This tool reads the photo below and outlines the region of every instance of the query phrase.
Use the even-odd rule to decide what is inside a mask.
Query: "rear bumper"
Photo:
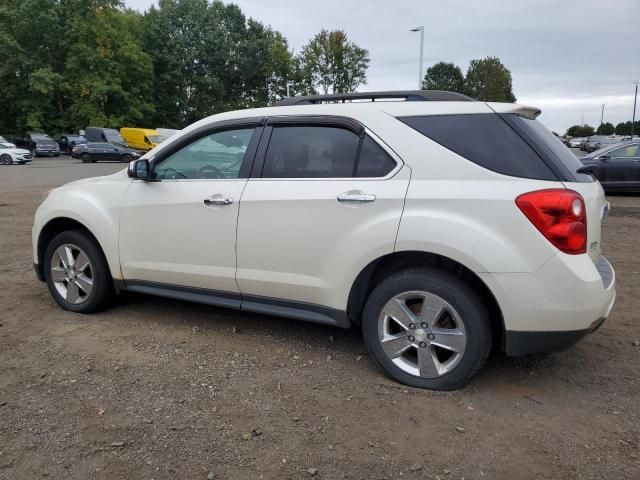
[[[533,273],[499,274],[479,274],[494,294],[502,312],[506,334],[504,346],[507,354],[517,356],[563,349],[600,327],[609,315],[615,300],[615,273],[610,263],[603,256],[595,263],[586,255],[568,255],[559,253]]]

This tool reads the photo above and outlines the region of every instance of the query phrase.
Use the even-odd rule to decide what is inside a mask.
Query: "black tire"
[[[121,157],[121,162],[124,163],[130,163],[133,159],[133,157],[131,155],[127,154]]]
[[[91,157],[89,153],[83,153],[80,157],[83,163],[87,163],[91,162]]]
[[[363,313],[362,328],[364,340],[368,351],[375,364],[389,377],[407,386],[437,390],[453,390],[465,386],[484,365],[491,350],[491,330],[486,307],[470,286],[456,276],[446,271],[434,268],[417,268],[400,271],[380,282],[368,297]],[[378,334],[378,321],[387,302],[399,294],[417,290],[426,292],[439,296],[454,308],[462,320],[466,333],[466,346],[459,362],[452,370],[438,377],[432,378],[425,378],[408,373],[395,364],[384,352]]]
[[[56,235],[46,248],[44,256],[44,270],[46,282],[50,292],[56,302],[65,310],[86,314],[98,311],[108,306],[114,294],[113,280],[107,263],[103,253],[92,237],[80,230],[69,230]],[[72,244],[78,246],[87,256],[91,264],[93,286],[91,292],[81,304],[67,302],[57,290],[51,277],[51,264],[56,249],[65,244]]]
[[[12,162],[12,157],[8,154],[2,154],[4,155],[0,156],[0,164],[5,165],[11,165],[13,161]]]

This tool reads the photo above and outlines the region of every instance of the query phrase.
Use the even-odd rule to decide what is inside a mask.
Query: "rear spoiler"
[[[541,110],[535,107],[524,105],[515,104],[509,103],[503,103],[487,102],[487,106],[491,109],[496,113],[510,113],[518,115],[532,120],[536,118],[541,114]]]

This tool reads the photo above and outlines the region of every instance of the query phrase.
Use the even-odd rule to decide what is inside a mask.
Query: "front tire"
[[[121,158],[121,162],[124,163],[130,163],[133,159],[133,157],[131,155],[127,154]]]
[[[4,155],[0,156],[0,164],[5,165],[11,165],[12,163],[12,157],[8,154],[2,154]]]
[[[91,158],[90,154],[86,153],[83,153],[80,157],[83,163],[87,163],[91,162]]]
[[[91,313],[106,307],[114,294],[113,283],[107,263],[101,250],[90,236],[81,230],[69,230],[55,236],[46,248],[44,259],[44,270],[47,285],[53,298],[63,309],[79,313]]]
[[[453,390],[465,386],[483,366],[491,350],[491,332],[486,308],[476,293],[462,280],[449,272],[433,268],[417,268],[402,271],[392,275],[377,285],[367,300],[363,314],[363,336],[369,354],[379,368],[392,379],[412,387],[440,390]]]

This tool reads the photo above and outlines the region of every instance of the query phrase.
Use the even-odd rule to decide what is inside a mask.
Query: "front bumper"
[[[603,256],[595,263],[586,255],[570,255],[559,253],[534,273],[494,274],[479,274],[494,294],[502,312],[506,333],[504,347],[508,355],[518,356],[551,351],[566,348],[587,334],[599,328],[609,315],[615,300],[615,273],[610,263]]]

